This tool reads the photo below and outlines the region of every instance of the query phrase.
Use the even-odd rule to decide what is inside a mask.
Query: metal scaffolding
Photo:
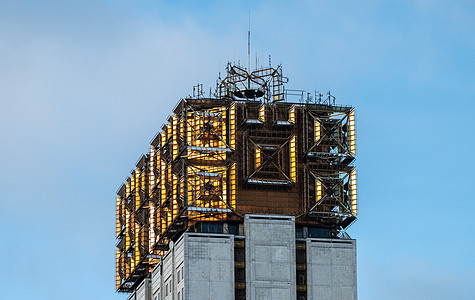
[[[332,102],[312,101],[289,102],[284,87],[286,80],[282,75],[282,68],[265,67],[249,73],[242,67],[228,64],[226,77],[218,82],[213,98],[204,98],[201,93],[180,101],[166,123],[152,141],[149,152],[140,158],[131,174],[117,192],[117,222],[116,287],[118,291],[129,292],[144,278],[149,274],[162,255],[168,250],[168,243],[186,230],[196,230],[201,222],[242,222],[242,216],[247,213],[274,213],[297,216],[297,221],[324,228],[335,237],[357,218],[356,170],[353,165],[356,152],[354,108],[346,106],[337,106]]]

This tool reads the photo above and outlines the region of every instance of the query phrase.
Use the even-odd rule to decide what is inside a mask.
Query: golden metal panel
[[[296,122],[296,114],[295,116],[296,109],[294,104],[289,110],[289,122],[294,123]]]
[[[349,122],[350,140],[350,151],[354,156],[356,153],[356,134],[355,113],[353,109],[349,115]]]
[[[234,150],[235,148],[236,127],[236,103],[233,103],[230,107],[230,148]]]
[[[225,221],[238,222],[242,212],[254,211],[253,199],[262,197],[264,201],[254,208],[270,213],[274,209],[285,211],[299,211],[312,210],[308,216],[316,224],[323,218],[327,219],[325,224],[335,229],[341,222],[337,215],[357,214],[356,170],[348,173],[352,159],[348,154],[355,155],[355,116],[352,108],[298,103],[265,103],[242,101],[230,103],[228,99],[187,99],[180,104],[153,142],[145,163],[141,160],[139,164],[140,169],[135,169],[130,176],[116,201],[116,235],[119,241],[116,256],[116,287],[124,292],[135,279],[131,275],[143,268],[152,269],[157,260],[145,258],[149,254],[157,254],[175,234],[200,221]],[[256,175],[260,180],[255,180],[252,187],[246,182],[239,182],[258,168],[262,168]],[[178,213],[188,206],[191,210],[183,211],[181,216],[189,220],[184,222],[177,222]],[[255,140],[245,150],[242,143],[248,136]],[[284,186],[273,189],[272,184],[286,182]],[[238,123],[247,116],[254,122]],[[271,149],[273,161],[267,165]],[[268,123],[267,116],[279,123]],[[228,208],[232,209],[237,214],[229,214]],[[327,195],[331,189],[334,197]],[[307,149],[300,149],[302,143]],[[350,188],[344,189],[347,182]],[[259,188],[260,183],[267,186]],[[301,121],[306,124],[296,124]]]
[[[319,139],[320,141],[321,133],[321,126],[320,124],[316,119],[314,123],[315,127],[314,129],[315,131],[315,141],[316,143]]]
[[[116,237],[118,237],[120,233],[121,229],[120,217],[121,211],[120,212],[121,203],[121,199],[120,197],[116,197]]]
[[[322,197],[322,185],[320,181],[316,180],[316,201],[319,201]]]
[[[176,175],[174,173],[173,176],[173,207],[172,216],[173,220],[178,214],[178,206],[177,202],[178,194],[177,187],[178,189],[178,179]]]
[[[290,143],[290,170],[291,180],[296,181],[297,179],[297,175],[296,164],[297,166],[296,159],[297,152],[296,147],[296,137],[295,135],[291,138]]]
[[[153,253],[153,246],[155,243],[155,230],[154,232],[155,225],[155,221],[154,216],[155,212],[155,208],[154,204],[150,204],[149,207],[149,227],[145,230],[149,230],[149,252],[152,253]]]
[[[357,191],[357,172],[355,168],[354,170],[352,170],[350,177],[350,192],[351,206],[352,212],[355,216],[358,214]]]
[[[231,207],[235,209],[236,207],[236,164],[233,164],[230,170],[230,174],[231,190],[231,204],[230,202]]]
[[[257,169],[261,164],[261,150],[260,148],[256,148],[255,151],[255,168]]]
[[[117,248],[116,251],[116,289],[118,289],[119,288],[121,283],[120,272],[119,272],[121,267],[120,264],[120,252]]]
[[[259,118],[258,116],[259,121],[264,122],[266,121],[266,106],[264,103],[260,105],[259,110]]]

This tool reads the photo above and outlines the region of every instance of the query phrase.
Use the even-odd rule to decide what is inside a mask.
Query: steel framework
[[[265,67],[249,73],[242,67],[228,64],[226,77],[218,82],[214,97],[203,98],[201,94],[181,100],[173,110],[173,114],[152,141],[149,152],[138,160],[136,166],[117,193],[117,223],[116,286],[118,291],[129,292],[148,275],[159,259],[168,249],[168,243],[185,231],[204,221],[211,222],[241,221],[244,213],[277,213],[297,216],[297,221],[327,228],[336,236],[356,219],[357,211],[356,173],[353,164],[356,152],[354,108],[347,106],[338,106],[333,103],[312,102],[308,101],[292,103],[287,101],[281,67]]]

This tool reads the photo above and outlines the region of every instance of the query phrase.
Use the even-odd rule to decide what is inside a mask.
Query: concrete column
[[[295,250],[295,218],[290,216],[270,215],[246,215],[244,221],[246,245],[246,296],[248,300],[296,299],[296,273]]]

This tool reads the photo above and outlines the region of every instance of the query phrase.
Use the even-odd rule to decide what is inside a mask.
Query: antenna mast
[[[249,13],[249,19],[248,36],[248,69],[249,75],[251,71],[250,70],[250,10]]]

